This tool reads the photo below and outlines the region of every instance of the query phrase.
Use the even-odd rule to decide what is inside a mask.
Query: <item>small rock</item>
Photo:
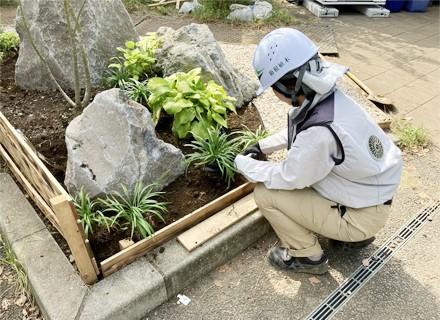
[[[187,2],[183,3],[183,4],[178,12],[184,14],[188,14],[193,12],[202,6],[200,4],[197,0],[193,0],[192,2]]]
[[[69,261],[70,263],[74,263],[75,261],[75,259],[73,255],[71,255],[73,254],[69,255]]]

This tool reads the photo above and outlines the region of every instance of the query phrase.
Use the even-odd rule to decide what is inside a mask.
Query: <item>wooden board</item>
[[[115,272],[124,266],[130,263],[166,241],[170,240],[178,235],[182,232],[228,206],[252,192],[255,185],[252,183],[246,183],[241,186],[231,191],[200,208],[171,224],[160,230],[150,237],[140,241],[101,262],[101,270],[103,275],[107,276]]]
[[[72,204],[72,198],[64,189],[47,168],[38,156],[34,149],[26,140],[23,135],[16,130],[0,111],[0,154],[4,159],[12,172],[21,185],[45,216],[57,229],[67,242],[72,252],[81,275],[84,281],[89,284],[96,282],[98,271],[94,257],[84,233],[82,225],[77,223],[77,214],[75,209]],[[58,204],[54,205],[50,200],[59,198],[61,196],[63,200],[63,207]],[[83,243],[79,250],[77,243]],[[72,230],[70,226],[75,226]]]
[[[92,255],[90,245],[84,234],[84,231],[78,216],[75,211],[72,203],[69,198],[68,198],[63,195],[61,195],[51,199],[51,203],[58,217],[58,220],[64,233],[64,236],[75,259],[75,262],[84,281],[89,284],[96,282],[99,271],[95,260],[90,258]]]
[[[253,194],[250,194],[222,210],[178,236],[177,239],[188,251],[192,251],[214,237],[218,234],[242,219],[249,214],[255,211],[258,207],[254,200]]]

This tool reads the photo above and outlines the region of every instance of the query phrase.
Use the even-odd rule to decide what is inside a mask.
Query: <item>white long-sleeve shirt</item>
[[[258,161],[246,156],[238,155],[234,161],[238,171],[250,181],[263,183],[267,188],[289,190],[311,187],[324,197],[337,203],[354,208],[361,208],[381,204],[392,199],[399,186],[402,167],[401,153],[391,140],[375,122],[357,103],[340,91],[336,90],[334,97],[334,114],[333,121],[330,126],[332,130],[341,142],[341,151],[329,128],[318,126],[313,126],[298,133],[295,140],[284,161],[278,163]],[[260,147],[265,154],[287,147],[287,129],[260,141]],[[336,166],[335,160],[343,158],[343,162]]]
[[[237,156],[235,162],[239,172],[245,176],[250,182],[263,182],[268,189],[283,189],[287,190],[296,189],[300,189],[311,186],[328,175],[335,165],[335,163],[332,157],[337,157],[337,146],[335,140],[329,130],[324,127],[312,127],[298,134],[294,143],[289,151],[285,160],[279,163],[254,160],[246,156]],[[270,137],[260,141],[259,145],[264,154],[268,154],[286,147],[287,145],[287,129]]]

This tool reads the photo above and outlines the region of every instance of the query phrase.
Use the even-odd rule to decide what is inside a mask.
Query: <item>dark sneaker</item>
[[[274,266],[283,269],[287,270],[291,270],[294,272],[298,272],[314,274],[325,274],[328,270],[328,256],[324,253],[319,261],[313,261],[306,257],[291,257],[287,252],[286,248],[279,247],[275,247],[270,249],[268,253],[268,261]]]
[[[370,238],[362,241],[356,242],[346,242],[330,239],[329,238],[329,243],[330,247],[347,252],[351,252],[359,250],[371,244],[375,240],[375,236]]]

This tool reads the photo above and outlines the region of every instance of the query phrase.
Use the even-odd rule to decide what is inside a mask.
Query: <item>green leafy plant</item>
[[[0,35],[0,63],[4,59],[10,56],[11,56],[17,52],[20,42],[19,35],[15,32],[1,32]]]
[[[187,166],[193,164],[197,167],[203,166],[211,169],[218,170],[221,175],[227,184],[228,189],[235,177],[236,171],[234,163],[235,156],[240,152],[240,144],[238,143],[239,137],[233,138],[231,134],[222,133],[217,127],[208,129],[207,139],[203,138],[199,136],[195,136],[195,142],[184,145],[191,147],[194,151],[186,156]]]
[[[265,138],[269,136],[271,134],[260,126],[259,126],[255,132],[250,129],[246,126],[243,127],[246,129],[234,132],[237,136],[237,138],[238,144],[240,148],[240,152],[246,149],[260,141],[260,140]]]
[[[74,200],[74,204],[80,217],[86,236],[93,233],[96,227],[105,227],[109,233],[110,231],[110,226],[112,222],[112,219],[106,216],[98,209],[97,211],[98,201],[90,199],[89,194],[82,187],[80,191]]]
[[[144,104],[148,101],[149,92],[147,88],[147,81],[143,81],[141,82],[137,80],[133,79],[130,79],[130,80],[124,83],[124,87],[123,89],[127,94],[129,98],[139,103]]]
[[[131,230],[131,238],[132,240],[136,231],[142,239],[154,234],[154,217],[164,222],[163,214],[167,212],[166,203],[156,199],[164,193],[162,192],[153,191],[156,185],[152,184],[145,186],[140,182],[138,182],[135,187],[134,191],[131,194],[126,187],[122,185],[123,193],[115,192],[107,197],[106,199],[101,199],[100,203],[105,207],[104,212],[113,216],[112,221],[112,225],[118,223],[123,227],[129,227]]]
[[[162,46],[163,42],[162,38],[157,35],[157,33],[148,33],[147,36],[141,37],[139,41],[127,41],[124,48],[120,47],[116,49],[122,54],[122,57],[116,57],[112,58],[113,63],[109,64],[109,69],[122,71],[121,70],[126,71],[130,76],[136,80],[142,78],[147,74],[152,73],[154,65],[158,59],[155,58],[156,50]]]
[[[105,82],[106,86],[113,87],[124,88],[126,83],[131,79],[130,75],[125,67],[123,62],[121,58],[119,57],[115,57],[111,59],[114,61],[117,61],[117,63],[114,63],[109,66],[109,70],[106,71]]]
[[[220,125],[227,128],[227,122],[226,117],[228,111],[237,112],[233,103],[237,100],[229,96],[224,88],[211,80],[207,83],[204,83],[201,78],[201,68],[196,68],[187,73],[179,72],[165,78],[158,77],[150,79],[147,86],[150,93],[148,103],[153,115],[153,119],[156,124],[159,120],[162,109],[168,114],[174,117],[172,128],[173,133],[180,138],[185,138],[190,134],[200,137],[204,139],[208,138],[208,129]]]
[[[403,149],[405,149],[411,152],[415,152],[420,149],[429,146],[430,142],[429,137],[427,133],[423,128],[419,128],[412,125],[409,121],[405,120],[400,120],[393,123],[392,128],[393,132],[397,135],[399,140],[398,145]]]

